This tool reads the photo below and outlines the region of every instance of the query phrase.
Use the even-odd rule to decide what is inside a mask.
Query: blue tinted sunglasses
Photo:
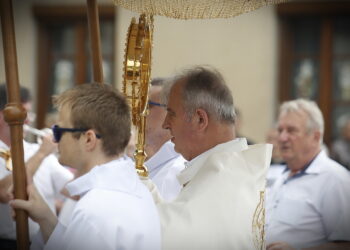
[[[53,125],[52,128],[54,140],[57,144],[59,142],[64,132],[84,132],[90,129],[80,128],[64,128],[60,127],[57,125]],[[101,138],[101,136],[97,134],[96,135],[97,138]]]
[[[151,101],[148,101],[148,104],[152,106],[153,104],[153,106],[166,107],[166,104],[163,104]]]

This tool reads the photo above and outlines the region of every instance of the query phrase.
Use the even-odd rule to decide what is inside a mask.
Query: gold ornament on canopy
[[[275,4],[287,1],[285,0],[114,0],[115,4],[131,11],[149,15],[156,15],[179,19],[202,19],[225,18],[233,17],[247,12],[252,11],[269,4]]]
[[[137,24],[135,18],[132,19],[128,32],[126,46],[124,64],[124,73],[123,92],[127,98],[131,107],[132,121],[137,130],[137,137],[136,150],[134,154],[137,172],[141,176],[147,176],[147,169],[143,164],[146,157],[146,154],[144,150],[145,140],[145,127],[148,103],[148,94],[151,66],[151,53],[152,43],[153,21],[153,17],[142,14]]]

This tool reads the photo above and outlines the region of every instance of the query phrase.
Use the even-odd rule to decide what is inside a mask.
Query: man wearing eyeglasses
[[[166,115],[166,105],[161,102],[161,94],[166,78],[152,78],[149,94],[149,113],[146,119],[146,131],[145,129],[146,143],[145,148],[147,155],[147,160],[145,163],[148,169],[150,177],[157,187],[163,199],[167,201],[173,200],[178,194],[182,187],[177,179],[177,175],[184,167],[184,158],[174,150],[174,144],[170,141],[171,137],[170,132],[167,130],[162,128],[162,124]]]
[[[52,142],[52,137],[48,135],[43,137],[41,145],[30,143],[23,141],[24,157],[27,174],[32,177],[34,182],[45,201],[53,212],[56,212],[55,204],[57,199],[64,199],[60,192],[66,183],[73,178],[73,174],[59,164],[56,157],[52,154],[57,148],[56,144]],[[16,224],[13,220],[11,214],[11,209],[8,203],[10,198],[8,194],[9,187],[13,184],[13,179],[11,170],[12,164],[8,163],[9,169],[6,168],[7,162],[10,158],[6,159],[0,158],[0,249],[16,249]],[[6,84],[0,84],[0,149],[8,153],[11,146],[10,133],[10,129],[4,118],[3,111],[7,101]],[[30,92],[25,87],[20,87],[20,95],[22,104],[26,111],[30,111],[31,103]],[[29,219],[28,222],[30,237],[31,239],[39,230],[39,225]]]
[[[76,169],[78,178],[69,183],[66,187],[71,195],[80,197],[72,214],[71,219],[67,225],[61,224],[45,205],[33,186],[29,185],[29,201],[15,200],[11,203],[14,208],[21,208],[27,210],[30,216],[39,223],[42,235],[42,242],[38,238],[33,247],[40,248],[40,243],[46,242],[45,249],[102,249],[106,250],[119,249],[160,249],[160,227],[158,215],[150,194],[137,175],[133,165],[122,156],[130,137],[130,114],[128,104],[123,96],[108,85],[93,83],[80,85],[67,91],[55,98],[55,102],[59,112],[59,123],[53,127],[54,136],[58,146],[60,163]]]

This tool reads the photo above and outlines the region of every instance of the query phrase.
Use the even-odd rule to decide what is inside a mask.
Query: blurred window
[[[37,111],[37,127],[41,128],[45,126],[45,118],[47,114],[53,111],[51,99],[52,95],[59,94],[75,85],[93,81],[92,76],[92,63],[90,49],[90,40],[86,8],[85,6],[57,6],[53,7],[41,6],[34,6],[33,11],[37,21],[38,33],[38,77],[37,92],[38,96]],[[115,10],[114,6],[99,6],[100,28],[100,33],[103,63],[104,83],[114,84],[114,25],[114,14]]]
[[[306,98],[316,101],[319,105],[325,117],[325,142],[330,143],[339,133],[337,126],[337,122],[342,115],[346,114],[350,114],[350,3],[333,1],[309,2],[298,2],[278,5],[277,10],[279,18],[280,30],[280,61],[279,92],[280,102],[297,98]]]

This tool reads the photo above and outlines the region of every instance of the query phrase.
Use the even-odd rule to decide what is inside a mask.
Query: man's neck
[[[290,176],[293,176],[301,170],[305,168],[310,162],[314,160],[315,157],[319,154],[321,150],[319,149],[316,151],[310,152],[308,156],[309,157],[305,157],[302,159],[296,159],[292,161],[287,161],[287,165],[290,170]]]
[[[146,160],[150,159],[154,154],[158,152],[161,147],[161,145],[159,146],[160,145],[155,146],[155,145],[146,144],[145,146],[146,156],[147,154]]]
[[[102,165],[112,161],[120,158],[122,156],[120,155],[108,156],[102,155],[100,155],[96,157],[90,157],[90,159],[86,161],[83,167],[78,169],[77,170],[77,176],[81,176],[89,172],[95,167],[99,165]]]
[[[213,148],[220,144],[222,144],[230,141],[236,139],[234,127],[230,125],[224,125],[220,124],[222,125],[212,127],[212,129],[205,134],[196,145],[198,145],[198,149],[197,152],[192,159]]]
[[[170,140],[170,136],[169,138],[163,138],[163,139],[156,142],[152,142],[145,145],[145,149],[147,156],[146,160],[150,159],[153,155],[157,153],[164,144],[165,143]]]

